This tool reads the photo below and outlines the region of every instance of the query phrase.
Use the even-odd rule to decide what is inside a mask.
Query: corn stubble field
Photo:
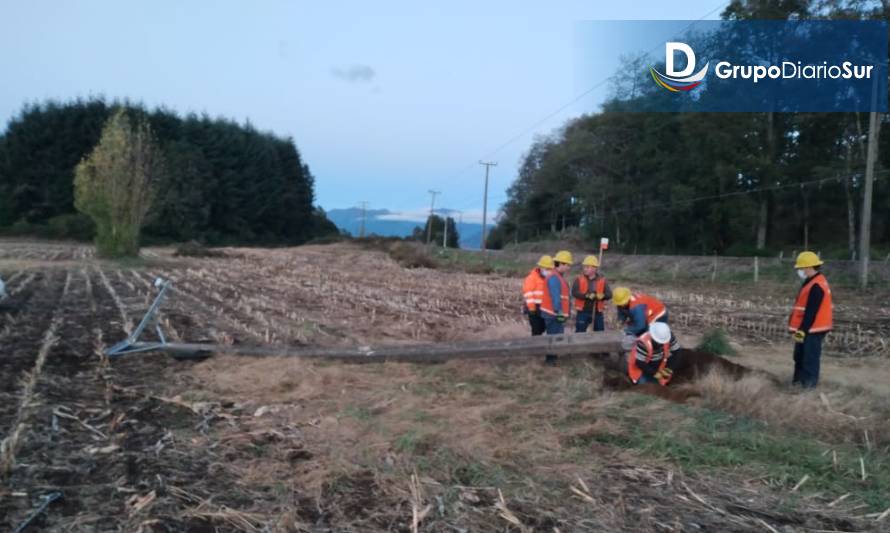
[[[337,346],[475,340],[526,335],[515,276],[401,267],[384,251],[343,244],[271,250],[232,248],[219,258],[179,258],[163,248],[145,250],[141,261],[115,263],[96,260],[89,246],[4,240],[0,245],[0,271],[11,297],[0,304],[0,530],[12,530],[40,505],[42,496],[57,490],[64,494],[32,522],[32,530],[88,531],[890,531],[890,415],[888,354],[881,338],[890,332],[886,294],[836,290],[838,331],[827,345],[823,385],[815,392],[798,392],[784,384],[790,373],[790,347],[782,325],[793,285],[638,285],[665,297],[682,341],[691,341],[713,325],[726,328],[751,372],[698,374],[660,397],[652,389],[628,390],[603,356],[565,360],[558,368],[544,368],[538,360],[456,361],[438,365],[386,364],[348,365],[280,358],[213,357],[204,361],[177,361],[163,354],[139,354],[108,362],[101,352],[131,331],[154,296],[152,282],[158,275],[174,282],[162,309],[161,322],[170,339],[233,344],[307,344]]]

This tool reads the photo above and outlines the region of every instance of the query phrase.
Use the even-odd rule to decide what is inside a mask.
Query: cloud
[[[378,220],[403,221],[425,223],[429,214],[429,208],[419,208],[417,209],[398,211],[392,211],[386,214],[379,215],[375,218]],[[436,209],[435,213],[440,216],[446,215],[457,220],[460,218],[464,224],[481,224],[482,220],[482,210],[464,210],[461,215],[458,211],[446,208],[442,209]],[[488,224],[491,225],[494,223],[493,217],[497,216],[498,212],[488,212]]]
[[[336,67],[331,70],[331,73],[333,77],[339,80],[351,83],[364,83],[372,81],[376,75],[375,69],[367,65],[360,65],[356,64],[345,68]]]

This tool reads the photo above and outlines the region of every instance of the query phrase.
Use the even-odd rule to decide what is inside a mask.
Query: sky
[[[613,2],[596,0],[540,2],[517,0],[425,2],[181,1],[155,0],[151,2],[0,0],[0,73],[0,124],[4,125],[28,102],[100,95],[169,108],[182,114],[196,112],[250,122],[258,129],[293,139],[316,178],[316,203],[326,209],[353,207],[366,200],[370,209],[385,209],[422,220],[430,206],[430,190],[440,191],[435,206],[462,211],[464,221],[481,220],[484,174],[478,160],[497,161],[489,176],[489,217],[506,198],[506,190],[515,178],[521,158],[536,136],[550,134],[569,118],[594,111],[608,92],[605,84],[577,99],[591,88],[591,80],[609,78],[619,65],[616,50],[579,53],[576,27],[584,20],[716,19],[726,2],[711,0]]]

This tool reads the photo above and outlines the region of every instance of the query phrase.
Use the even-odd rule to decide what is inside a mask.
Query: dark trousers
[[[548,335],[552,335],[563,334],[565,329],[565,322],[558,322],[555,316],[545,315],[544,321],[545,319],[546,330],[545,330]]]
[[[793,384],[798,384],[806,388],[813,388],[817,385],[819,377],[820,369],[822,345],[825,333],[812,333],[807,335],[802,343],[795,343],[794,352],[794,367]]]
[[[565,323],[557,321],[555,316],[548,315],[544,315],[545,318],[546,330],[547,335],[554,335],[563,334],[565,329]],[[555,365],[557,361],[557,356],[553,354],[547,354],[545,357],[545,363],[551,365]]]
[[[581,311],[577,313],[575,324],[575,332],[579,333],[585,332],[593,321],[593,331],[604,331],[604,314],[601,312],[590,313]]]
[[[543,334],[546,330],[546,325],[544,320],[542,316],[538,313],[529,313],[528,317],[532,336],[538,336]]]

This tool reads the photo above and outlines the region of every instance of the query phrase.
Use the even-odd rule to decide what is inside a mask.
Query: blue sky
[[[717,0],[607,2],[603,1],[532,2],[528,1],[371,2],[95,1],[2,1],[0,72],[0,121],[3,125],[28,101],[102,95],[165,106],[183,114],[192,111],[250,121],[255,127],[293,138],[316,177],[316,202],[326,209],[350,207],[367,200],[372,208],[422,214],[429,205],[429,188],[441,191],[436,205],[465,211],[465,221],[478,218],[482,205],[483,168],[476,163],[481,158],[498,161],[491,174],[489,210],[503,202],[522,155],[536,134],[547,134],[570,117],[594,110],[606,93],[605,87],[541,122],[589,88],[592,71],[610,77],[617,65],[617,52],[603,49],[600,63],[579,65],[579,57],[598,57],[576,50],[575,24],[582,20],[681,19],[717,18],[724,3]]]

